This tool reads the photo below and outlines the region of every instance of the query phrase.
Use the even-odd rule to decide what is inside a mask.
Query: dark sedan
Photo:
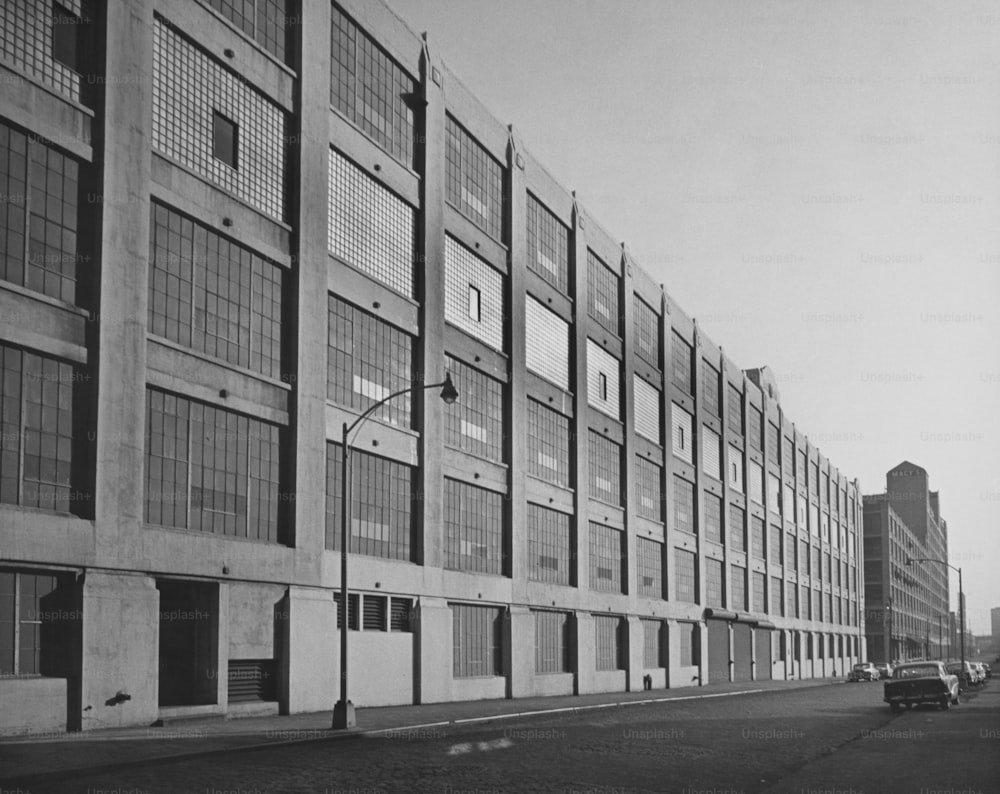
[[[944,663],[937,661],[925,661],[900,665],[894,669],[892,678],[884,683],[884,701],[888,703],[893,712],[898,712],[904,708],[908,709],[923,703],[934,704],[945,710],[959,703],[959,685],[958,678],[946,669]]]

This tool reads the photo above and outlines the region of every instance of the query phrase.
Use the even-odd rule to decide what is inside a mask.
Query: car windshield
[[[894,678],[910,678],[935,676],[939,675],[939,669],[937,665],[928,665],[908,665],[896,668],[894,674]]]

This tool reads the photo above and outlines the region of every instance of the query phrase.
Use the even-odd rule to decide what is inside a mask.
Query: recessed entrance
[[[216,704],[218,693],[218,588],[217,584],[174,580],[159,580],[156,585],[160,595],[159,622],[159,703],[160,707]]]

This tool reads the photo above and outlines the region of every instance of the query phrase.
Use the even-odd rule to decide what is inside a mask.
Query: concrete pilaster
[[[331,711],[338,695],[337,686],[339,671],[337,616],[332,598],[328,590],[290,586],[286,602],[287,608],[282,657],[283,675],[282,712],[289,714],[315,710],[321,704],[329,704]]]

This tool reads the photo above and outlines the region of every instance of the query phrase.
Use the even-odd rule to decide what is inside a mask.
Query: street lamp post
[[[458,398],[458,392],[451,379],[451,374],[447,373],[443,382],[412,387],[395,392],[375,403],[350,424],[343,422],[341,466],[341,601],[340,608],[343,612],[340,622],[340,696],[333,708],[332,729],[348,729],[356,726],[355,707],[348,697],[348,628],[349,620],[348,565],[351,512],[351,478],[350,433],[361,426],[378,408],[395,398],[411,392],[441,387],[440,397],[447,404],[453,404]]]
[[[888,628],[885,646],[885,659],[886,663],[891,665],[893,662],[892,648],[893,634],[892,600],[890,597],[885,604],[885,612],[888,622]],[[883,621],[883,629],[885,634],[885,621]]]
[[[915,562],[919,563],[928,562],[932,562],[944,565],[958,572],[959,580],[959,609],[961,673],[959,677],[960,684],[965,675],[965,637],[964,633],[965,617],[965,612],[964,595],[962,577],[962,568],[952,565],[946,561],[932,558],[908,558],[906,563],[908,566]]]

